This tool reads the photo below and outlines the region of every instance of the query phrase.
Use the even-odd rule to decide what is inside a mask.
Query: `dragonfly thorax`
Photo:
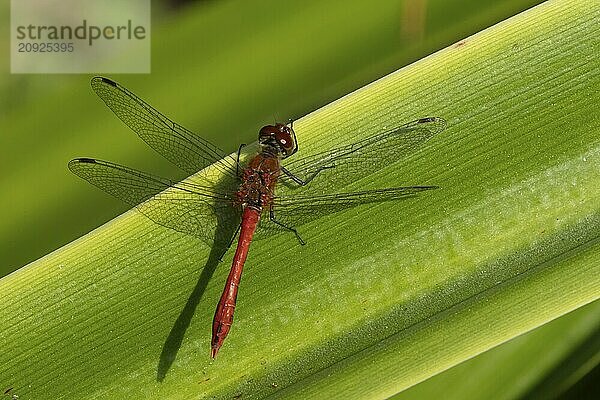
[[[271,203],[274,195],[274,190],[277,178],[279,174],[279,158],[268,154],[261,153],[253,158],[243,172],[241,178],[242,182],[236,194],[237,199],[237,203],[259,209]]]

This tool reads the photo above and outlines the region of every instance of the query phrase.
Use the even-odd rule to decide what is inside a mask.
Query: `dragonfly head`
[[[266,125],[260,129],[258,141],[261,146],[265,146],[277,149],[283,158],[289,157],[297,151],[297,145],[295,133],[292,127],[292,123],[291,120],[289,124],[276,123],[275,125]]]

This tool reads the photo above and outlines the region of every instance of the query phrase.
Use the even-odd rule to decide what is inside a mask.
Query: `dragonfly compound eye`
[[[286,158],[296,152],[297,146],[294,134],[290,127],[285,127],[286,129],[276,134],[276,139]]]
[[[262,139],[267,139],[275,135],[279,132],[279,130],[276,126],[272,125],[266,125],[261,128],[259,132],[259,138]]]
[[[291,127],[278,123],[279,124],[263,126],[259,132],[259,143],[264,144],[269,144],[272,146],[276,146],[281,152],[284,158],[289,156],[296,152],[297,146],[294,133]]]

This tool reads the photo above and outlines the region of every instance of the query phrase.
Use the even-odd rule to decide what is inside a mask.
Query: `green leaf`
[[[600,336],[598,331],[600,324],[600,302],[596,301],[499,346],[431,378],[393,397],[394,400],[429,399],[442,397],[446,399],[549,399],[556,398],[580,379],[600,362]]]
[[[591,1],[552,1],[538,6],[386,77],[295,122],[301,152],[306,155],[351,142],[412,119],[433,115],[445,118],[449,127],[413,158],[401,160],[355,184],[354,189],[410,185],[436,185],[442,188],[401,202],[359,207],[322,218],[301,227],[308,246],[299,247],[293,237],[282,235],[253,244],[240,290],[235,324],[215,362],[208,357],[212,314],[225,279],[231,255],[219,266],[214,253],[194,239],[159,227],[135,212],[129,212],[76,241],[0,280],[0,319],[7,327],[0,332],[0,382],[22,398],[138,398],[263,397],[270,394],[287,398],[386,398],[473,356],[598,298],[600,293],[600,117],[596,111],[600,95],[599,30],[600,5]]]

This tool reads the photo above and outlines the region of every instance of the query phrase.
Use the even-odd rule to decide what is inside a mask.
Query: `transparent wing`
[[[233,198],[229,190],[234,188],[221,188],[224,192],[217,191],[214,187],[182,182],[177,182],[154,176],[123,166],[110,162],[88,158],[80,158],[69,161],[68,167],[72,172],[108,193],[135,207],[143,214],[156,223],[174,230],[200,238],[211,247],[218,240],[220,244],[231,238],[219,238],[219,232],[226,232],[231,230],[221,229],[224,224],[236,227],[239,223],[239,210],[234,207],[232,202]]]
[[[272,209],[274,218],[279,224],[270,220],[268,215],[263,216],[257,235],[258,239],[267,237],[273,234],[290,231],[281,225],[292,228],[296,228],[320,217],[348,209],[359,205],[411,198],[421,192],[439,188],[435,186],[410,186],[404,187],[370,190],[358,192],[321,195],[296,195],[289,197],[274,197]]]
[[[290,156],[290,161],[284,165],[285,169],[294,175],[305,181],[310,180],[308,184],[299,189],[297,184],[287,175],[281,174],[280,178],[283,184],[278,187],[278,192],[287,194],[291,191],[305,193],[320,193],[332,191],[375,172],[383,167],[394,163],[412,154],[428,140],[445,129],[445,121],[437,116],[419,119],[370,137],[350,145],[345,146],[304,158],[296,159]]]
[[[210,164],[214,164],[218,170],[233,177],[236,177],[236,159],[230,155],[225,155],[223,151],[211,143],[205,140],[168,118],[127,89],[119,84],[107,78],[101,77],[94,77],[91,81],[92,88],[113,112],[143,140],[158,153],[191,175],[201,170]]]

